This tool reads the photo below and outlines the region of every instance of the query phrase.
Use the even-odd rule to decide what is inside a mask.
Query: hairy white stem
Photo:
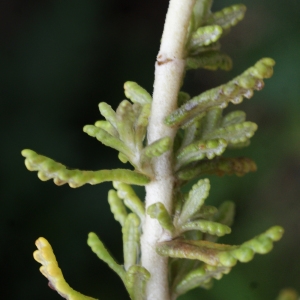
[[[148,128],[148,144],[167,136],[173,140],[176,133],[176,128],[170,128],[164,124],[164,118],[177,108],[177,97],[182,81],[185,66],[184,53],[188,26],[195,0],[170,0],[169,8],[166,18],[160,49],[155,67],[155,75],[152,110]],[[143,227],[143,234],[141,242],[142,254],[142,264],[152,275],[147,287],[147,300],[166,300],[170,299],[168,283],[168,259],[160,256],[156,252],[155,247],[157,242],[171,238],[161,227],[158,222],[147,215]],[[169,152],[155,159],[152,164],[155,176],[154,180],[146,186],[146,207],[158,202],[162,202],[170,213],[172,208],[174,182],[172,158],[172,151]]]

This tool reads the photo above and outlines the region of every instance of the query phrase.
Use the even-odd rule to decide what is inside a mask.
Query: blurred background
[[[135,0],[64,0],[1,0],[0,5],[0,37],[1,165],[0,252],[2,276],[0,293],[1,299],[50,300],[61,299],[59,295],[47,286],[47,281],[38,270],[40,265],[32,259],[35,239],[45,236],[51,244],[68,283],[76,290],[99,299],[129,299],[119,278],[91,252],[86,243],[88,231],[96,232],[117,260],[122,263],[122,239],[120,225],[114,221],[107,202],[107,192],[113,186],[109,183],[72,189],[67,186],[58,187],[51,181],[45,183],[38,180],[36,172],[27,172],[20,151],[29,148],[74,168],[93,170],[120,167],[116,153],[82,132],[82,127],[101,118],[97,106],[100,101],[108,102],[114,109],[123,98],[123,83],[128,80],[135,81],[152,93],[154,62],[158,51],[168,0],[141,1]],[[229,72],[189,71],[184,89],[193,96],[205,90],[226,82],[243,71],[262,57],[273,57],[276,61],[274,76],[266,81],[266,86],[250,100],[245,99],[239,107],[229,105],[228,110],[242,109],[247,112],[248,119],[257,123],[259,128],[249,148],[233,152],[232,156],[249,156],[257,162],[258,171],[241,178],[232,176],[220,178],[210,177],[212,188],[207,203],[217,205],[226,200],[233,200],[238,207],[232,234],[222,241],[238,244],[264,231],[273,225],[282,225],[286,231],[284,237],[267,256],[257,255],[251,263],[238,265],[209,291],[197,289],[181,297],[180,300],[204,299],[209,300],[258,300],[275,299],[281,288],[288,287],[300,288],[300,264],[299,260],[300,240],[300,117],[300,57],[300,2],[296,0],[242,0],[248,7],[245,19],[222,40],[222,50],[231,55],[235,67]],[[231,0],[215,0],[213,11],[236,3]],[[140,188],[136,191],[142,196],[144,191]]]

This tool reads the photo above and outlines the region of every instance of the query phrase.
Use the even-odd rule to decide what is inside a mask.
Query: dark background
[[[62,162],[71,167],[95,170],[120,166],[116,158],[116,151],[107,148],[81,131],[84,124],[93,124],[100,116],[97,106],[101,100],[110,103],[114,109],[123,98],[123,83],[128,80],[136,81],[151,93],[155,58],[158,51],[168,1],[106,0],[63,0],[1,0],[0,5],[0,63],[1,135],[1,228],[1,299],[49,300],[60,299],[59,295],[47,287],[47,281],[38,271],[40,265],[33,260],[34,242],[39,236],[44,236],[50,241],[68,283],[77,290],[100,299],[129,299],[121,282],[115,274],[91,252],[86,244],[87,232],[95,231],[118,260],[123,261],[120,226],[114,221],[106,199],[111,183],[72,189],[67,186],[57,187],[51,181],[45,183],[38,180],[35,173],[26,171],[20,151],[26,147]],[[247,155],[257,161],[259,171],[241,178],[233,177],[211,178],[212,188],[207,203],[216,204],[229,199],[237,203],[237,214],[232,234],[224,241],[238,244],[276,224],[283,226],[286,231],[283,240],[276,244],[274,250],[266,256],[257,255],[251,263],[238,265],[209,291],[197,289],[179,299],[185,300],[201,299],[212,300],[242,299],[257,300],[274,299],[281,288],[292,286],[300,290],[300,265],[299,261],[300,229],[299,221],[300,207],[300,120],[299,116],[300,74],[300,28],[299,20],[300,2],[296,0],[243,0],[248,8],[246,18],[222,41],[223,49],[233,57],[234,67],[229,73],[203,71],[189,72],[184,89],[194,95],[229,80],[264,56],[273,57],[277,62],[273,78],[266,81],[266,87],[253,98],[234,108],[247,110],[248,119],[258,123],[259,128],[249,148],[231,155]],[[212,9],[217,10],[236,2],[230,0],[216,1]],[[142,195],[142,188],[137,191]]]

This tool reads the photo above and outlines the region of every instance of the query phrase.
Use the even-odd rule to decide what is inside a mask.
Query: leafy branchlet
[[[254,90],[261,90],[264,85],[263,79],[272,77],[274,62],[271,58],[263,58],[243,73],[227,83],[191,98],[189,94],[181,91],[178,95],[178,108],[165,119],[165,125],[176,128],[177,134],[174,143],[167,137],[157,140],[148,145],[145,140],[152,101],[150,94],[135,82],[126,82],[124,86],[126,97],[131,101],[123,100],[115,111],[105,102],[99,104],[100,113],[105,119],[84,127],[84,132],[117,151],[119,159],[124,163],[129,162],[135,170],[118,169],[114,170],[84,171],[71,169],[31,150],[22,150],[26,166],[31,171],[38,171],[38,177],[42,180],[53,179],[57,185],[68,183],[72,187],[79,187],[86,183],[95,184],[105,181],[113,181],[114,188],[108,192],[108,199],[113,216],[121,225],[123,234],[124,264],[120,265],[112,257],[95,233],[89,233],[88,244],[97,256],[119,275],[132,299],[146,299],[146,287],[151,275],[141,264],[141,253],[140,240],[143,233],[141,227],[147,214],[158,222],[169,239],[159,241],[156,245],[156,250],[159,255],[169,257],[169,272],[170,294],[173,299],[195,287],[210,288],[214,279],[219,279],[230,271],[237,262],[247,262],[253,259],[255,253],[264,254],[271,250],[274,242],[280,240],[284,230],[277,225],[241,245],[226,245],[217,243],[218,238],[230,233],[234,217],[235,207],[234,202],[226,201],[217,208],[204,203],[209,194],[210,182],[202,176],[206,174],[242,176],[256,170],[256,164],[251,159],[243,157],[231,158],[221,156],[226,149],[246,147],[257,129],[257,124],[246,120],[244,111],[234,111],[223,115],[223,110],[229,103],[240,104],[244,98],[252,98]],[[212,0],[196,0],[186,41],[185,53],[186,59],[186,70],[200,68],[229,70],[233,66],[230,57],[220,51],[219,39],[229,32],[230,28],[243,19],[246,9],[244,5],[234,5],[215,13],[211,12]],[[154,179],[151,161],[169,151],[174,151],[174,175],[176,182],[174,191],[173,210],[169,212],[160,200],[146,208],[144,204],[129,184],[142,185],[151,184]],[[48,279],[51,286],[67,299],[78,300],[93,299],[75,292],[65,283],[50,245],[43,237],[36,242],[39,250],[34,253],[35,259],[42,264],[41,271]],[[187,194],[182,193],[182,185],[200,177]],[[288,299],[289,293],[285,293],[277,299]]]

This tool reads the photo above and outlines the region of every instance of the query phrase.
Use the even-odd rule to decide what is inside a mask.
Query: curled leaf
[[[117,220],[121,225],[123,227],[128,214],[127,213],[126,208],[123,203],[123,202],[118,196],[116,191],[114,190],[110,190],[108,193],[108,201],[110,205],[110,208],[114,216],[115,220]]]
[[[116,180],[121,181],[127,183],[139,185],[144,185],[150,182],[150,178],[142,174],[138,173],[134,171],[123,169],[106,170],[92,171],[84,171],[76,169],[69,169],[65,166],[47,157],[38,154],[31,150],[27,149],[22,151],[22,155],[26,158],[24,163],[29,171],[38,171],[38,176],[40,180],[45,181],[52,179],[54,179],[54,183],[57,185],[62,185],[68,183],[71,188],[76,188],[88,183],[93,185],[101,183],[107,181],[112,181]]]
[[[161,226],[165,229],[171,232],[173,232],[175,228],[174,227],[171,216],[170,215],[163,204],[160,202],[158,202],[151,205],[147,208],[147,214],[152,218],[157,219]]]
[[[68,300],[96,300],[95,298],[89,297],[82,294],[78,292],[71,288],[65,280],[62,273],[61,269],[59,267],[54,254],[51,246],[45,238],[41,237],[35,243],[38,249],[33,254],[35,260],[41,264],[40,271],[49,281],[49,286],[53,289],[57,291],[62,297]]]
[[[131,186],[123,182],[115,181],[113,183],[114,188],[118,190],[117,191],[118,197],[124,200],[124,204],[133,212],[139,216],[141,220],[143,220],[145,215],[145,209],[144,205],[140,199],[136,194]]]
[[[151,104],[152,100],[152,98],[150,94],[143,88],[136,83],[137,82],[128,81],[126,83],[125,81],[124,88],[126,97],[135,103],[146,104]]]
[[[116,262],[107,250],[101,241],[95,233],[91,232],[88,235],[87,245],[88,244],[91,248],[91,250],[97,255],[99,259],[105,262],[112,270],[116,272],[124,283],[125,285],[125,277],[126,273],[123,267]]]
[[[176,239],[159,243],[158,242],[156,250],[159,255],[176,258],[196,259],[213,266],[233,267],[238,261],[243,262],[248,262],[253,259],[254,253],[264,254],[269,252],[272,250],[274,241],[278,241],[282,236],[284,231],[282,227],[278,226],[274,226],[262,234],[246,242],[239,246],[233,246],[221,244],[200,240],[200,241]]]
[[[206,23],[209,24],[215,24],[221,26],[224,30],[228,29],[233,26],[234,26],[240,21],[243,19],[246,11],[246,6],[242,4],[236,4],[225,8],[220,11],[213,13],[209,18]]]
[[[222,34],[223,31],[221,27],[217,25],[213,25],[209,26],[206,26],[200,27],[192,34],[188,48],[189,48],[190,52],[192,52],[199,47],[203,46],[207,46],[218,40]]]
[[[188,222],[180,226],[180,231],[183,232],[193,230],[198,230],[204,233],[207,233],[211,235],[216,235],[219,237],[231,233],[231,229],[227,226],[220,223],[204,220],[198,220],[194,221]]]
[[[158,140],[147,146],[143,149],[143,155],[149,158],[157,157],[170,150],[172,143],[171,139],[169,137],[165,137]]]
[[[228,83],[207,91],[193,98],[176,110],[165,119],[165,123],[170,126],[181,126],[189,122],[200,114],[208,110],[213,107],[218,106],[221,108],[225,108],[230,101],[234,104],[242,103],[243,97],[250,98],[253,96],[253,90],[261,90],[264,85],[263,79],[271,77],[273,73],[274,60],[270,58],[263,58],[252,67],[248,69],[243,73],[232,80]]]

